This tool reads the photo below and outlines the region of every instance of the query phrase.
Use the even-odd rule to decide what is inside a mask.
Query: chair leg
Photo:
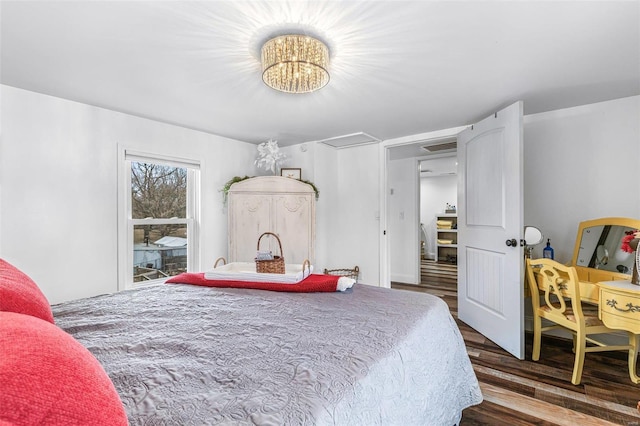
[[[575,344],[575,360],[573,373],[571,382],[575,385],[580,384],[583,368],[586,346],[586,335],[583,330],[576,333]]]
[[[640,378],[637,376],[636,371],[637,354],[639,347],[639,336],[633,333],[629,333],[629,344],[630,346],[628,360],[629,366],[629,374],[632,382],[636,384],[640,383]]]
[[[538,361],[540,357],[541,343],[541,330],[542,324],[541,317],[534,315],[533,326],[534,329],[533,338],[532,361]]]

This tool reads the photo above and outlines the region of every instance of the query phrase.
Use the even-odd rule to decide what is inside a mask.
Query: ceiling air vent
[[[448,150],[455,150],[457,147],[457,141],[450,141],[448,142],[438,143],[430,145],[427,145],[420,147],[424,150],[431,153],[436,152]]]
[[[335,148],[342,148],[351,146],[368,144],[373,143],[378,143],[382,140],[363,132],[362,132],[339,136],[318,141],[319,142],[331,146]]]

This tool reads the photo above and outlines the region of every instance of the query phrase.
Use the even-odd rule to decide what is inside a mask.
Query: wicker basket
[[[329,275],[343,276],[351,278],[357,281],[359,274],[359,268],[360,267],[356,266],[354,268],[350,269],[351,268],[331,269],[324,269],[324,274]]]
[[[279,238],[276,234],[269,232],[264,232],[259,238],[257,244],[257,250],[261,249],[260,248],[260,242],[262,238],[266,235],[270,235],[276,238],[279,246],[280,252],[280,256],[274,255],[272,260],[255,260],[256,264],[256,273],[266,273],[285,274],[285,261],[283,255],[282,257],[283,252],[281,242]]]

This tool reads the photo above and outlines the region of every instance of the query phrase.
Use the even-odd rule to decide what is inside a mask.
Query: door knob
[[[506,240],[506,245],[510,247],[512,246],[515,247],[517,246],[517,240],[515,238],[511,238],[513,239]]]

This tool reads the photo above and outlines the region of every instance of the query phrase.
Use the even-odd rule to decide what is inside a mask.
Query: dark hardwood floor
[[[628,375],[626,352],[590,353],[586,355],[581,385],[571,385],[571,380],[574,358],[570,340],[543,337],[540,362],[531,361],[532,336],[528,333],[526,337],[526,359],[522,361],[515,358],[457,318],[456,265],[444,265],[429,261],[422,261],[422,283],[418,285],[392,283],[392,288],[430,293],[445,300],[458,324],[483,392],[484,403],[464,410],[461,425],[611,425],[640,426],[640,415],[635,407],[640,397],[640,386],[632,383]]]

